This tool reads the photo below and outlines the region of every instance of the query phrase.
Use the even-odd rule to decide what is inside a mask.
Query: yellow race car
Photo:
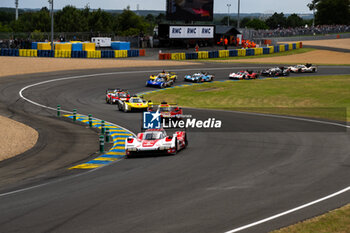
[[[173,72],[166,72],[164,71],[162,72],[157,75],[152,75],[150,76],[150,80],[155,80],[157,78],[164,78],[166,80],[173,80],[173,82],[175,82],[177,78],[177,74]]]
[[[118,110],[121,111],[127,112],[134,111],[146,111],[148,108],[149,107],[153,105],[151,100],[147,101],[142,98],[138,97],[132,97],[128,100],[123,101],[119,100],[118,103]]]

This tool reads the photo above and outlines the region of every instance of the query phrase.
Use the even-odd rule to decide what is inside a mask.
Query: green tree
[[[293,27],[291,28],[303,26],[304,24],[304,20],[296,14],[293,14],[289,16],[286,21],[286,26],[289,27]]]
[[[271,28],[273,29],[286,27],[286,19],[283,13],[278,14],[276,11],[273,15],[266,20],[266,24]]]
[[[131,11],[129,7],[123,11],[123,13],[118,16],[117,23],[118,34],[120,35],[127,36],[138,35],[141,33],[145,33],[150,31],[151,27],[151,25],[143,20],[142,18]]]
[[[350,1],[348,0],[313,0],[308,6],[311,10],[316,9],[316,14],[315,16],[316,20],[316,24],[331,24],[329,25],[338,24],[350,24]]]
[[[248,17],[244,17],[246,18],[241,19],[240,23],[240,27],[243,28],[245,28],[247,25],[251,20],[252,19]]]
[[[96,10],[98,11],[94,11],[90,14],[89,19],[89,29],[95,32],[111,32],[113,31],[113,27],[114,19],[112,15],[100,9]]]
[[[12,32],[12,30],[10,26],[8,25],[2,25],[1,21],[0,23],[0,32]]]
[[[251,20],[246,24],[246,27],[256,29],[254,30],[264,29],[268,29],[268,27],[265,22],[265,21],[255,18]]]
[[[166,21],[166,17],[165,14],[161,13],[156,17],[156,24],[162,23],[162,22]]]
[[[61,10],[55,13],[55,31],[60,32],[76,32],[87,31],[88,27],[87,20],[83,15],[81,10],[79,10],[73,6],[67,5],[69,6],[66,6]]]
[[[227,25],[228,20],[228,16],[223,17],[220,21],[220,24],[223,25]],[[230,20],[230,26],[235,26],[237,25],[237,21],[235,20],[231,17],[230,18],[229,22]]]

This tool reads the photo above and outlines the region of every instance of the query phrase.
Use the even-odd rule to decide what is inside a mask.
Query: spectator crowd
[[[306,35],[320,35],[336,33],[341,33],[350,32],[350,25],[317,25],[319,26],[312,27],[304,26],[306,27],[286,28],[279,28],[272,30],[257,30],[253,32],[253,38],[279,37],[303,36]]]

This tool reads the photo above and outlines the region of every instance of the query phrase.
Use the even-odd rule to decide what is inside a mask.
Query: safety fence
[[[264,47],[260,48],[240,49],[227,50],[209,51],[205,51],[190,53],[159,53],[159,60],[183,60],[204,59],[219,58],[236,57],[253,56],[270,54],[275,53],[288,51],[297,49],[302,48],[302,42],[293,43],[273,46]]]
[[[59,50],[47,50],[25,49],[10,49],[4,48],[0,50],[0,56],[9,56],[32,57],[44,57],[67,58],[118,58],[137,57],[146,55],[145,50],[103,50],[81,51]]]

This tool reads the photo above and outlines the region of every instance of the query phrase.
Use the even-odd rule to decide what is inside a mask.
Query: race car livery
[[[175,155],[179,150],[186,148],[187,144],[188,144],[186,132],[184,131],[178,131],[173,134],[168,136],[164,129],[149,129],[144,132],[137,135],[137,138],[133,137],[127,138],[125,142],[126,156],[128,158],[135,155],[142,154],[150,155],[163,154]]]
[[[108,89],[106,92],[106,103],[111,104],[116,104],[118,101],[119,100],[125,101],[130,99],[130,95],[128,91],[127,90],[119,89]]]
[[[173,72],[166,72],[164,71],[156,75],[152,75],[150,76],[150,80],[155,80],[157,78],[165,78],[171,80],[173,80],[175,82],[177,78],[177,74]]]
[[[139,97],[132,97],[128,100],[122,101],[123,100],[118,100],[118,110],[121,111],[127,112],[134,111],[146,111],[151,105],[152,107],[152,103],[149,99],[149,101],[145,101],[145,100]]]
[[[246,79],[255,79],[259,77],[259,74],[252,71],[240,71],[236,73],[230,73],[229,76],[230,79],[235,79],[239,80]]]
[[[159,77],[153,80],[151,79],[146,82],[146,86],[149,87],[155,87],[164,88],[172,86],[174,83],[174,79],[170,79],[166,77]]]
[[[210,82],[214,80],[215,76],[207,73],[205,72],[200,72],[196,73],[192,75],[185,75],[184,77],[184,81],[195,82]]]
[[[159,105],[158,106],[157,110],[156,107],[158,105],[153,103],[153,105],[147,109],[149,110],[147,111],[152,112],[159,111],[162,120],[163,119],[180,119],[183,114],[183,110],[176,104],[168,104],[167,102],[163,102]]]
[[[317,72],[317,67],[311,64],[308,64],[304,65],[299,65],[287,67],[290,69],[290,72],[297,73],[313,73]]]
[[[290,71],[289,68],[283,67],[276,67],[272,68],[261,71],[261,75],[264,76],[272,77],[281,76],[288,76],[290,75]]]

